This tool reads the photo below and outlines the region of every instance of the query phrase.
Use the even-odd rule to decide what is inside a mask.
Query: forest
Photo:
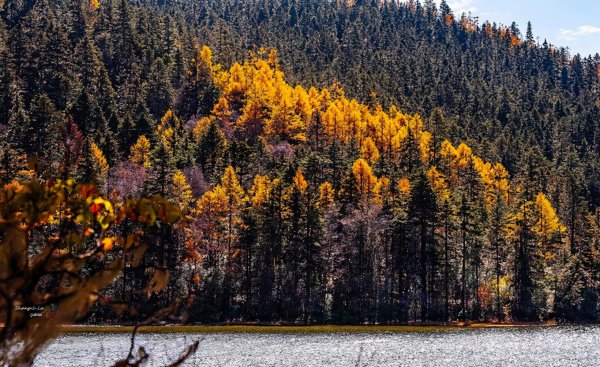
[[[176,302],[187,323],[394,324],[440,321],[540,321],[597,322],[600,317],[600,56],[571,55],[568,50],[535,39],[530,23],[523,35],[516,24],[505,26],[454,13],[443,0],[438,8],[433,1],[217,0],[7,0],[0,3],[0,228],[0,305],[16,300],[5,295],[12,287],[8,273],[17,222],[30,259],[52,244],[47,256],[90,260],[76,269],[87,276],[123,257],[122,270],[94,299],[100,299],[77,317],[87,323],[132,323]],[[26,289],[59,290],[73,273],[50,272]],[[23,301],[41,304],[46,300],[28,296]]]

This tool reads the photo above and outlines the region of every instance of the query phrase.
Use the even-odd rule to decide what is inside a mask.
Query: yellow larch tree
[[[439,153],[444,163],[444,168],[449,169],[453,167],[455,161],[457,156],[457,152],[455,148],[450,141],[445,140],[441,143]]]
[[[435,193],[440,201],[445,202],[450,199],[451,192],[447,182],[443,174],[438,171],[436,167],[431,167],[428,172],[427,176]]]
[[[361,157],[371,164],[373,164],[379,160],[380,154],[378,149],[375,144],[375,143],[371,137],[367,137],[363,142],[361,149]]]
[[[506,202],[508,202],[509,198],[510,187],[509,176],[508,172],[504,166],[500,163],[493,164],[492,173],[493,180],[494,182],[494,186],[497,191],[499,196]]]
[[[493,165],[489,162],[485,162],[480,158],[476,156],[472,156],[472,161],[476,170],[479,174],[485,189],[485,199],[487,208],[490,209],[496,202],[498,200],[508,201],[509,188],[508,173],[504,167],[499,163]]]
[[[175,129],[179,128],[181,124],[180,120],[174,113],[170,108],[163,116],[157,126],[156,131],[166,149],[172,152],[177,142],[175,135]]]
[[[456,150],[456,165],[459,169],[463,169],[467,168],[470,164],[473,156],[471,148],[466,145],[467,144],[461,143]]]
[[[262,205],[266,201],[268,200],[269,196],[269,191],[270,181],[268,176],[264,176],[257,174],[254,178],[253,185],[249,191],[249,194],[251,198],[253,205],[257,207]]]
[[[377,182],[373,190],[374,194],[373,202],[382,205],[389,201],[391,199],[392,195],[390,188],[390,181],[386,176],[382,176]]]
[[[299,192],[304,193],[308,187],[308,183],[304,177],[302,170],[299,168],[296,172],[296,173],[293,180],[294,184],[294,186]]]
[[[550,202],[543,193],[538,193],[535,200],[536,216],[537,221],[532,229],[539,236],[544,247],[556,242],[560,242],[560,235],[566,230],[560,222],[558,215]]]
[[[95,170],[100,176],[101,174],[102,179],[105,179],[109,169],[109,166],[105,157],[102,151],[93,141],[90,145],[91,152],[93,160]]]
[[[430,133],[426,131],[422,131],[419,136],[419,148],[421,155],[421,159],[424,163],[428,163],[431,157],[431,149],[432,137],[431,133]]]
[[[151,164],[151,148],[149,140],[143,135],[141,135],[136,142],[130,149],[130,155],[129,159],[132,163],[144,166],[144,167],[149,168]]]
[[[90,148],[93,172],[95,181],[100,188],[106,189],[105,185],[106,185],[108,178],[109,165],[102,151],[95,143],[91,142],[90,144]]]
[[[97,11],[101,6],[100,0],[90,0],[90,9],[93,11]]]
[[[231,249],[235,239],[235,228],[240,221],[239,214],[244,203],[245,199],[245,194],[243,189],[240,184],[236,173],[232,166],[228,166],[225,171],[221,179],[220,188],[222,188],[226,197],[227,223],[227,245],[228,251],[227,253],[228,259],[231,254]]]
[[[196,123],[193,129],[193,133],[194,139],[198,142],[200,142],[205,133],[209,128],[214,119],[212,116],[207,116],[200,118]]]
[[[188,210],[191,203],[193,199],[192,190],[189,184],[188,184],[185,176],[181,170],[176,170],[173,176],[172,180],[171,191],[171,195],[174,201],[178,206],[184,214]]]
[[[352,170],[356,183],[357,188],[359,195],[363,198],[370,198],[377,183],[377,177],[373,174],[372,170],[367,161],[362,158],[360,158],[355,161],[353,165]]]
[[[220,122],[225,125],[229,125],[231,118],[232,113],[230,104],[226,98],[220,97],[218,101],[212,109],[211,114]]]
[[[397,185],[398,187],[399,192],[406,197],[410,196],[410,195],[412,191],[412,186],[408,178],[403,178],[399,180]]]
[[[326,210],[334,201],[335,197],[335,193],[333,187],[330,183],[327,181],[320,185],[319,190],[319,207],[322,209]]]
[[[392,143],[392,147],[396,152],[400,151],[401,148],[404,141],[408,136],[408,127],[404,126],[398,129],[398,130],[394,135],[391,142]]]

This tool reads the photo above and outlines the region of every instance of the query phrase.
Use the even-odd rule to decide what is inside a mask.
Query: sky
[[[480,24],[487,20],[508,25],[515,21],[524,36],[527,28],[527,22],[531,20],[534,37],[542,44],[546,38],[550,44],[560,47],[568,47],[572,55],[579,53],[584,56],[600,53],[600,0],[572,0],[568,1],[562,0],[446,0],[456,16],[466,11],[479,18]],[[440,0],[435,0],[439,4]]]

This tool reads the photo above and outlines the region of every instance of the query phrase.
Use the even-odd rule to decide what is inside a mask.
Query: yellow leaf
[[[304,177],[301,169],[299,168],[296,173],[294,179],[294,184],[297,189],[301,192],[303,192],[307,189],[308,185],[308,184]]]
[[[104,252],[108,252],[109,251],[113,248],[114,240],[113,238],[107,237],[103,239],[102,239],[101,243],[102,245],[102,249]]]

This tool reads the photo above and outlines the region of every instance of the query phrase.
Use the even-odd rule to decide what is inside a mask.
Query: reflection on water
[[[163,334],[140,334],[136,340],[152,355],[147,366],[163,366],[169,361],[174,361],[185,348],[195,340],[202,339],[199,350],[185,365],[192,366],[365,366],[466,366],[472,367],[539,366],[600,366],[600,327],[549,327],[541,328],[479,329],[417,333],[311,334],[189,334],[185,333]],[[117,359],[125,357],[129,348],[129,334],[83,333],[63,336],[52,344],[35,360],[34,367],[90,366],[108,366]]]

